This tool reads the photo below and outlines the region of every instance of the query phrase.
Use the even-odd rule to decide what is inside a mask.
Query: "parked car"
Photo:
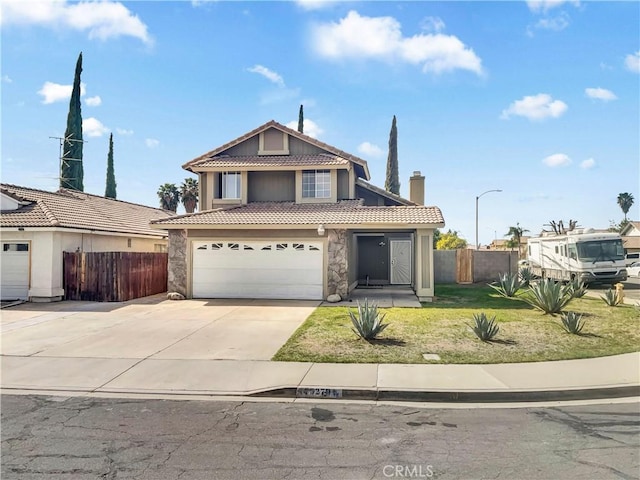
[[[640,261],[634,263],[630,265],[632,266],[627,267],[627,271],[628,277],[631,277],[640,278]]]
[[[625,258],[626,264],[627,266],[631,266],[632,264],[637,262],[640,261],[640,252],[633,252],[635,253],[630,253],[626,254]]]

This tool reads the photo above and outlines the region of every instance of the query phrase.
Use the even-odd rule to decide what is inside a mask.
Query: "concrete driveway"
[[[269,360],[300,325],[313,311],[319,302],[307,301],[231,300],[202,300],[168,301],[162,295],[121,303],[65,302],[43,304],[27,304],[1,309],[1,348],[3,356],[85,358],[132,359]]]

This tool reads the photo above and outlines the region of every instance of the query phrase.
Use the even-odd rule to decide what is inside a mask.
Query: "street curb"
[[[298,398],[325,400],[358,400],[381,401],[429,402],[446,403],[507,403],[588,400],[640,397],[640,385],[621,386],[586,388],[563,390],[525,390],[485,391],[445,391],[411,390],[359,389],[331,389],[340,392],[340,397],[326,396],[309,396],[300,394],[299,389],[294,387],[280,388],[257,392],[245,395],[249,397]]]

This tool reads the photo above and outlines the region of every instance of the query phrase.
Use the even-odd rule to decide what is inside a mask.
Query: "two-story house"
[[[178,292],[189,298],[241,298],[322,299],[334,293],[346,298],[357,285],[403,285],[412,287],[420,299],[427,300],[433,297],[433,232],[444,225],[443,216],[437,207],[424,206],[424,177],[416,171],[410,180],[410,201],[367,183],[370,177],[366,161],[273,121],[270,122],[183,165],[185,169],[198,175],[201,212],[153,222],[152,227],[169,230],[169,292]]]

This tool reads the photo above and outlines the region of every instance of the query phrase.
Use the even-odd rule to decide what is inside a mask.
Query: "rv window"
[[[577,251],[575,245],[570,245],[568,248],[569,253],[569,257],[572,259],[577,260]]]
[[[559,252],[558,246],[555,246],[555,253],[558,254]]]
[[[605,261],[606,262],[624,260],[624,250],[620,239],[614,240],[606,240],[581,242],[577,244],[578,256],[582,261],[591,262]]]

